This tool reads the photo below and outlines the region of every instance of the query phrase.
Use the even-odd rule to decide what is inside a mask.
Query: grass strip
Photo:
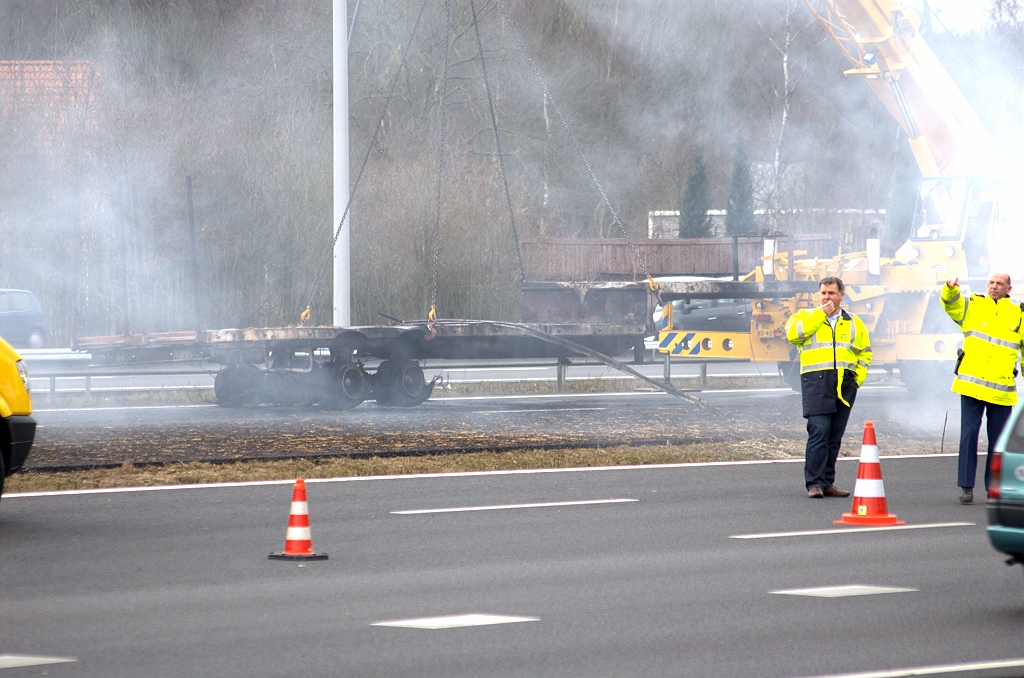
[[[5,491],[11,493],[37,491],[290,479],[298,477],[316,478],[549,468],[560,468],[787,458],[802,452],[802,445],[796,441],[777,439],[758,444],[749,441],[595,448],[578,448],[547,450],[522,450],[379,457],[356,459],[341,457],[219,463],[189,462],[162,465],[136,466],[128,462],[117,468],[51,472],[33,470],[23,471],[8,478]]]

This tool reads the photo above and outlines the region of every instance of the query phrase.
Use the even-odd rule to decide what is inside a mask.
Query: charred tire
[[[28,337],[28,347],[31,349],[41,349],[45,347],[46,343],[46,334],[41,328],[33,328]]]
[[[784,381],[790,388],[798,393],[802,391],[801,381],[800,366],[798,362],[779,362],[778,365],[779,372]]]
[[[327,372],[326,394],[321,403],[322,409],[340,411],[351,409],[357,406],[366,399],[370,392],[370,383],[368,375],[358,366],[353,364],[346,364],[338,368],[329,365],[324,368]]]
[[[372,381],[373,397],[379,405],[387,407],[415,407],[428,399],[432,392],[435,382],[426,383],[422,369],[414,362],[409,360],[389,360],[381,363]]]
[[[900,379],[906,386],[911,395],[926,395],[936,391],[949,391],[954,379],[953,370],[955,366],[953,362],[927,361],[902,361],[897,363],[900,373]]]
[[[214,388],[218,405],[233,407],[251,407],[257,405],[261,402],[260,389],[263,379],[263,373],[255,366],[247,365],[229,367],[216,374]]]

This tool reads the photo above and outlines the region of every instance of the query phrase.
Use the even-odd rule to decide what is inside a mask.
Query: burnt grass
[[[536,404],[480,409],[438,400],[410,410],[391,410],[366,403],[348,413],[282,408],[218,409],[214,420],[155,423],[148,421],[41,427],[25,470],[50,472],[127,466],[167,466],[197,462],[220,464],[246,461],[352,459],[464,455],[478,453],[549,452],[600,450],[603,463],[615,463],[606,450],[659,449],[658,460],[779,458],[802,456],[806,437],[797,394],[717,404],[712,412],[685,402],[638,398],[626,404],[603,405],[592,400],[573,401],[572,409],[543,410]],[[862,406],[858,403],[851,419],[842,451],[845,456],[858,455],[864,419],[875,420],[881,454],[931,453],[940,451],[943,414],[935,410],[913,425],[891,418],[890,405]],[[946,431],[944,451],[956,451],[953,427]],[[543,454],[532,462],[543,465]]]

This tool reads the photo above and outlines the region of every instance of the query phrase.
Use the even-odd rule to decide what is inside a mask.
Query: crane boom
[[[843,73],[848,76],[864,77],[867,83],[908,135],[911,147],[923,176],[962,176],[1007,178],[1010,165],[994,139],[919,32],[920,18],[909,8],[894,0],[803,0],[854,67]]]

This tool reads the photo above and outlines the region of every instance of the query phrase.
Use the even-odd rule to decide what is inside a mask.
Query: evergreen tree
[[[727,200],[726,231],[727,235],[736,235],[751,234],[755,232],[755,228],[753,204],[753,189],[750,168],[744,145],[740,142],[737,146],[734,158]]]
[[[679,238],[695,238],[710,237],[711,233],[709,212],[710,206],[710,184],[702,153],[698,152],[686,180],[680,210],[680,221]]]

